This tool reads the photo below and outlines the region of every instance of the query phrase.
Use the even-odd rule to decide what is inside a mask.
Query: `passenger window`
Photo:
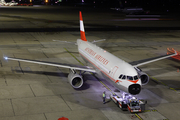
[[[123,75],[122,76],[122,73],[119,77],[120,80]]]
[[[128,81],[129,80],[133,80],[133,77],[131,76],[127,76]]]
[[[126,79],[126,78],[125,74],[122,78],[122,79]]]

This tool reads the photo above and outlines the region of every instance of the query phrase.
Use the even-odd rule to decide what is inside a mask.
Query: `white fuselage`
[[[119,89],[129,93],[134,94],[129,90],[129,86],[132,85],[136,84],[135,88],[132,87],[130,88],[136,90],[137,92],[140,92],[140,90],[138,91],[137,90],[137,86],[140,87],[141,90],[141,81],[140,78],[139,78],[135,80],[129,80],[127,76],[132,76],[130,77],[138,76],[138,74],[134,67],[110,53],[103,49],[87,41],[83,41],[80,39],[77,40],[78,49],[80,54],[84,59],[92,64],[94,68],[95,69],[101,72],[108,80],[111,83]],[[125,75],[126,76],[125,79],[121,79],[123,78],[119,76],[121,75]]]
[[[0,0],[0,5],[5,6],[16,6],[18,3],[14,1],[8,2],[8,3],[4,1],[6,0]]]

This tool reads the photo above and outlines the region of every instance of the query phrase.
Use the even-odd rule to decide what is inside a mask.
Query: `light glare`
[[[9,57],[4,57],[5,60],[9,59],[7,58]]]

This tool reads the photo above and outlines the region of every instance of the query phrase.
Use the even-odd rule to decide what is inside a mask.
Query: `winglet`
[[[8,57],[4,57],[5,60],[8,60]]]
[[[173,54],[174,52],[174,56],[170,56],[173,58],[177,60],[180,60],[180,52],[175,50],[172,48],[167,48],[167,54]]]
[[[167,55],[170,54],[174,53],[175,55],[173,56],[180,55],[178,51],[177,53],[176,49],[175,51],[174,48],[167,48]]]
[[[79,15],[80,23],[80,28],[81,40],[86,41],[87,41],[85,34],[84,26],[83,21],[82,15],[81,11],[79,11]]]

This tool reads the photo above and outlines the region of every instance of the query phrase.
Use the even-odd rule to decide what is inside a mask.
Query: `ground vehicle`
[[[126,93],[123,93],[121,97],[119,97],[119,96],[115,94],[111,94],[110,97],[117,105],[119,107],[123,110],[128,110],[132,113],[137,112],[142,112],[146,109],[145,108],[146,101],[140,100],[136,99],[138,98],[133,97],[130,95]]]

